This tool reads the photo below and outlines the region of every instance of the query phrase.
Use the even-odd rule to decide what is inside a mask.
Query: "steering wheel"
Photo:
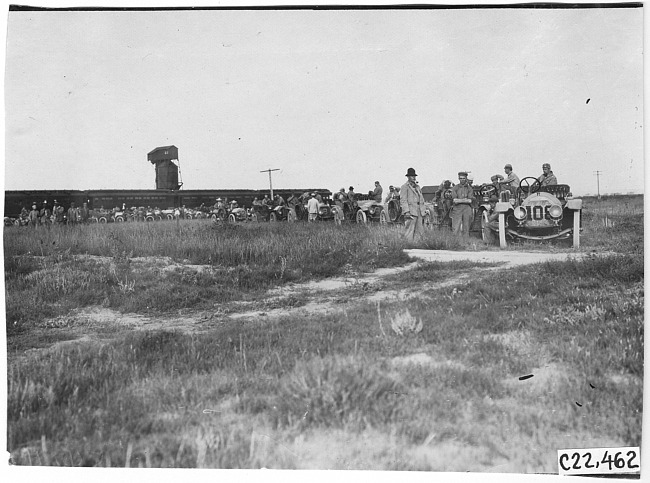
[[[527,195],[535,193],[541,189],[541,183],[534,177],[526,177],[521,179],[519,187],[520,190]]]
[[[483,197],[489,197],[497,194],[497,191],[495,186],[491,184],[484,184],[481,188],[480,192]]]

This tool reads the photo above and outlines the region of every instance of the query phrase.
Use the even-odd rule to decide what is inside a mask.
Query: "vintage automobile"
[[[226,221],[228,217],[228,212],[224,206],[219,206],[221,207],[214,207],[209,213],[209,218],[214,221]]]
[[[250,211],[250,220],[256,222],[262,221],[275,222],[282,221],[295,222],[297,218],[296,210],[286,205],[278,206],[270,206],[262,204],[262,205],[253,206]]]
[[[437,186],[425,186],[421,188],[425,202],[424,224],[426,228],[443,228],[450,225],[451,221],[449,215],[451,204],[451,191],[449,190],[443,193],[441,197],[438,197],[436,192]],[[404,218],[401,208],[399,195],[389,200],[381,216],[389,223],[404,223]]]
[[[228,212],[227,221],[231,223],[238,222],[248,221],[248,212],[245,208],[234,205],[230,205]]]
[[[337,216],[335,221],[339,224],[343,221],[354,221],[358,223],[378,222],[383,223],[387,222],[386,215],[382,216],[384,209],[384,205],[373,198],[371,194],[366,195],[360,194],[356,194],[354,198],[355,202],[346,201],[342,203],[342,211],[340,206],[336,205]]]
[[[520,180],[520,186],[512,197],[510,192],[505,190],[500,193],[500,201],[496,204],[495,211],[498,215],[498,230],[499,244],[501,248],[506,248],[508,240],[520,239],[537,240],[571,239],[574,248],[579,247],[580,241],[582,200],[573,198],[569,185],[563,184],[543,186],[533,177],[526,177]]]
[[[328,196],[322,197],[322,202],[319,200],[318,208],[317,221],[335,221],[339,224],[340,215],[338,207],[334,203]],[[296,220],[303,221],[307,221],[309,215],[307,205],[307,200],[305,200],[295,206],[295,210]]]

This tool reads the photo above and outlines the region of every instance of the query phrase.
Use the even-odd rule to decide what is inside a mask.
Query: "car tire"
[[[388,216],[386,210],[381,210],[379,218],[380,224],[385,225],[389,224],[388,223]]]
[[[125,221],[123,216],[118,216],[115,218],[115,222],[118,223],[124,223]]]
[[[287,215],[287,220],[289,223],[293,223],[296,222],[297,218],[297,216],[294,210],[293,209],[289,209]]]
[[[108,221],[108,219],[104,216],[102,216],[98,218],[98,223],[102,224],[106,224]]]
[[[228,217],[228,221],[231,223],[236,223],[236,216],[234,214],[230,214]]]
[[[366,224],[367,222],[367,218],[366,214],[362,210],[358,210],[355,217],[356,218],[356,222],[360,224]]]
[[[273,211],[269,214],[269,222],[277,222],[278,220],[277,214]]]
[[[504,250],[507,246],[506,239],[506,234],[505,213],[499,213],[498,217],[499,229],[499,240],[500,248]]]
[[[579,248],[580,244],[580,223],[581,213],[579,210],[575,210],[573,216],[573,248]]]
[[[166,216],[167,220],[171,221],[174,220],[174,215],[170,213],[166,214]]]
[[[250,221],[256,223],[260,222],[259,221],[259,216],[256,212],[252,212],[250,216]]]

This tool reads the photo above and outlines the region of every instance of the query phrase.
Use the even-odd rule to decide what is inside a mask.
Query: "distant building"
[[[182,185],[182,181],[179,182],[179,174],[180,168],[178,162],[178,148],[172,145],[168,146],[158,147],[147,154],[148,161],[155,165],[156,175],[156,189],[167,190],[176,190],[180,189]]]

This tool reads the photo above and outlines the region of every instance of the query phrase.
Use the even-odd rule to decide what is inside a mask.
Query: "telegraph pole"
[[[270,192],[270,196],[272,201],[274,195],[273,194],[272,182],[271,173],[273,171],[277,171],[281,169],[270,169],[266,170],[260,171],[261,173],[268,172],[269,176]]]
[[[599,187],[599,178],[601,173],[602,175],[602,171],[596,170],[598,171],[594,171],[594,173],[597,177],[597,182],[598,196],[598,200],[600,200],[601,199]]]

